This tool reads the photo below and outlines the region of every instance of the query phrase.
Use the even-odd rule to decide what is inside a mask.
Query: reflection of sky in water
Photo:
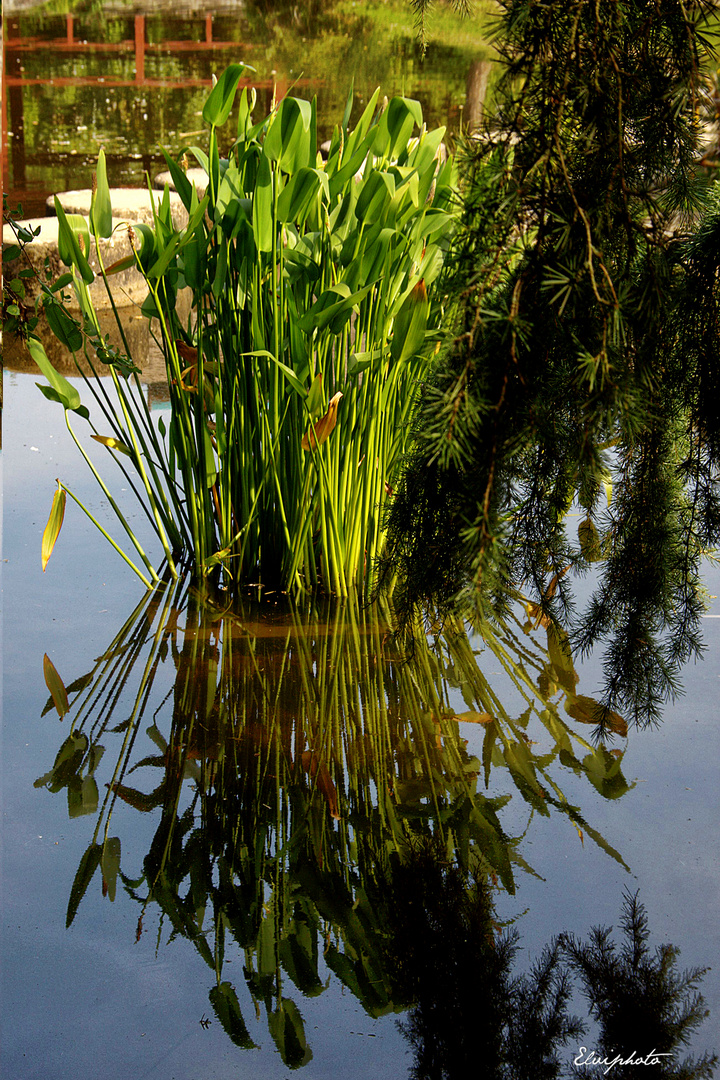
[[[119,892],[114,906],[102,901],[95,881],[70,931],[64,929],[68,891],[87,840],[89,818],[69,822],[65,797],[33,789],[33,781],[51,765],[64,731],[53,716],[39,717],[48,695],[41,675],[45,651],[68,680],[87,671],[141,597],[134,576],[68,501],[63,532],[45,576],[40,569],[40,541],[58,475],[102,515],[104,503],[64,430],[60,408],[41,397],[33,377],[10,372],[5,375],[4,472],[4,810],[3,893],[4,1069],[9,1078],[82,1076],[183,1078],[284,1077],[289,1073],[272,1049],[263,1018],[255,1031],[248,998],[240,996],[251,1032],[264,1048],[262,1053],[237,1051],[214,1020],[207,1032],[198,1023],[207,1014],[212,974],[186,941],[163,944],[155,958],[155,918],[137,946],[134,942],[138,908]],[[717,922],[719,873],[717,847],[720,806],[717,779],[719,738],[716,713],[720,675],[720,624],[714,618],[705,622],[706,660],[686,671],[686,695],[670,708],[660,730],[632,733],[622,772],[636,786],[618,801],[605,801],[587,782],[564,771],[562,790],[633,869],[631,877],[587,838],[582,846],[571,823],[557,817],[534,819],[521,851],[544,880],[520,876],[518,894],[499,903],[502,918],[517,916],[525,958],[534,960],[547,940],[562,929],[584,936],[593,924],[617,925],[623,888],[638,889],[648,911],[652,945],[670,941],[681,948],[680,967],[705,966],[720,956]],[[298,999],[315,1057],[301,1074],[311,1078],[345,1075],[369,1080],[405,1075],[411,1059],[391,1017],[372,1022],[352,996],[333,985],[315,1000]],[[118,803],[112,825],[128,854],[146,851],[153,833],[152,820]],[[701,986],[713,1015],[696,1036],[693,1053],[717,1047],[720,975],[714,970]],[[229,948],[224,976],[243,989],[240,955]],[[476,724],[461,728],[470,752],[477,753],[482,733]],[[580,689],[592,694],[597,673],[590,661],[582,669]],[[528,817],[518,797],[511,806],[520,828]]]

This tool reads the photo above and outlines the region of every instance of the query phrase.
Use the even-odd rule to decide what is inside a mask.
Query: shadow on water
[[[703,972],[675,973],[673,949],[650,956],[643,908],[628,893],[625,906],[626,942],[618,953],[607,931],[597,930],[588,944],[561,937],[552,942],[529,975],[513,974],[518,936],[497,925],[493,899],[499,889],[513,894],[520,874],[532,872],[522,853],[534,816],[560,815],[624,867],[624,861],[563,794],[563,777],[578,775],[608,799],[630,790],[622,774],[623,750],[592,741],[595,703],[577,692],[577,678],[563,641],[518,620],[502,628],[449,626],[407,651],[393,636],[391,610],[327,602],[295,607],[280,597],[226,607],[183,583],[159,588],[144,598],[91,670],[66,687],[47,657],[44,672],[51,694],[45,710],[71,719],[71,729],[39,786],[67,796],[69,816],[94,818],[94,831],[75,875],[66,912],[70,927],[91,884],[113,901],[119,888],[138,905],[137,938],[157,922],[158,941],[186,938],[213,972],[209,1007],[233,1043],[246,1050],[256,1047],[246,1017],[264,1013],[270,1037],[288,1068],[304,1066],[313,1056],[299,1001],[322,994],[334,976],[372,1017],[407,1012],[401,1027],[413,1050],[415,1078],[473,1076],[481,1054],[484,1076],[563,1076],[559,1051],[584,1029],[570,1011],[573,973],[602,1032],[597,1049],[661,1054],[649,1075],[710,1077],[712,1062],[706,1057],[683,1070],[663,1065],[705,1015],[696,987]],[[147,851],[133,850],[116,824],[119,809],[151,819],[153,836]],[[488,658],[506,674],[502,699],[485,674]],[[224,964],[241,954],[244,987],[229,981]],[[635,1046],[626,1047],[618,1033],[618,1007]],[[482,730],[479,754],[470,753],[465,734]],[[611,725],[622,739],[627,733],[620,716]]]

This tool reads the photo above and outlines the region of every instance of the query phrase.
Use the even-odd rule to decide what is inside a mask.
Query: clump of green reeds
[[[154,224],[133,226],[134,260],[149,285],[143,312],[155,322],[166,364],[171,413],[169,425],[153,426],[144,397],[128,391],[132,368],[107,351],[87,288],[92,273],[85,257],[91,230],[97,241],[112,231],[112,215],[103,155],[99,161],[90,224],[65,216],[58,204],[62,250],[83,313],[84,327],[72,329],[54,294],[45,304],[71,348],[94,352],[109,366],[117,394],[113,404],[94,379],[88,382],[112,430],[105,440],[112,453],[126,452],[140,477],[139,490],[173,573],[181,563],[203,576],[220,568],[227,578],[296,590],[320,588],[341,595],[368,592],[371,568],[383,545],[383,508],[392,492],[413,405],[440,322],[440,302],[433,294],[453,226],[453,161],[442,162],[444,128],[426,131],[419,102],[399,97],[379,108],[377,91],[352,130],[349,125],[352,96],[324,162],[318,153],[316,103],[286,96],[260,123],[252,122],[253,92],[240,94],[235,137],[225,158],[219,151],[244,66],[234,64],[221,75],[202,112],[209,129],[209,149],[186,148],[207,175],[207,190],[198,192],[177,160],[164,155],[189,218],[184,229],[173,226],[168,189],[154,206]],[[191,294],[191,316],[180,318],[178,296]],[[110,292],[112,271],[129,265],[132,257],[101,272]],[[46,541],[51,551],[59,513]],[[156,574],[142,552],[149,578]]]

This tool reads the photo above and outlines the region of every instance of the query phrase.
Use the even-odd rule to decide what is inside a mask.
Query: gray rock
[[[189,168],[186,173],[187,178],[191,185],[195,184],[199,198],[202,199],[208,186],[208,177],[203,168]],[[176,189],[169,171],[164,171],[155,176],[153,183],[155,188],[163,190],[166,184],[167,184],[173,193]]]
[[[20,223],[27,228],[40,228],[40,234],[24,248],[31,264],[40,278],[26,278],[24,282],[27,297],[34,297],[40,292],[40,280],[45,281],[44,263],[47,257],[52,282],[69,269],[61,261],[58,249],[58,219],[54,217],[28,219]],[[131,268],[112,276],[110,280],[116,304],[120,306],[141,303],[147,295],[147,288],[144,279],[137,269]],[[105,268],[132,253],[126,222],[113,218],[113,234],[108,240],[101,240],[101,254]],[[95,281],[89,286],[91,298],[96,308],[101,309],[110,305],[102,279],[96,276]],[[88,261],[95,274],[99,274],[99,265],[94,243],[91,237],[91,251]],[[3,225],[3,244],[15,243],[15,234],[9,225]],[[67,291],[72,294],[72,288]]]
[[[131,222],[138,222],[153,225],[153,215],[148,189],[124,188],[112,188],[109,193],[114,219]],[[66,213],[77,213],[86,217],[89,216],[92,192],[89,188],[58,193],[57,197]],[[170,195],[171,213],[174,227],[179,230],[185,227],[189,218],[178,194],[171,190]],[[55,215],[54,197],[50,196],[46,203],[48,215]]]

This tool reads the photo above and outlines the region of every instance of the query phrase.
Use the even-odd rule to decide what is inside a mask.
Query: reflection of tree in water
[[[98,813],[94,835],[75,876],[68,907],[69,925],[99,868],[103,891],[113,900],[118,882],[141,906],[138,933],[152,910],[161,911],[161,928],[190,940],[215,976],[209,1001],[232,1042],[246,1049],[256,1046],[244,1016],[264,1012],[271,1037],[288,1067],[303,1065],[312,1055],[291,986],[308,998],[324,992],[328,968],[373,1017],[413,1007],[404,1029],[415,1051],[417,1077],[465,1078],[480,1052],[488,1076],[556,1076],[559,1048],[579,1029],[567,1012],[568,969],[579,969],[580,945],[555,941],[529,977],[512,976],[517,943],[493,925],[492,888],[514,891],[517,869],[528,869],[520,845],[534,815],[558,813],[622,864],[622,859],[565,798],[561,784],[570,773],[584,778],[606,798],[619,798],[629,789],[621,770],[623,751],[589,743],[576,727],[594,723],[594,702],[577,693],[577,678],[562,640],[550,631],[546,648],[516,625],[483,629],[485,650],[510,678],[520,714],[508,710],[485,677],[473,644],[461,627],[450,627],[430,645],[420,635],[410,657],[399,651],[390,631],[390,611],[372,613],[349,605],[282,610],[270,604],[220,609],[182,586],[146,596],[91,672],[68,687],[72,727],[51,768],[36,784],[67,793],[70,816]],[[109,832],[118,803],[158,818],[140,875],[121,872],[121,838]],[[508,835],[501,813],[512,796],[491,793],[498,774],[508,780],[529,817],[519,836]],[[106,744],[121,741],[111,773],[101,807],[97,779]],[[226,950],[242,950],[244,988],[223,977]],[[476,724],[483,733],[480,757],[468,753],[460,722]],[[51,701],[65,711],[59,675],[46,665]],[[530,1074],[523,1060],[531,1048],[539,1071]],[[138,737],[148,716],[150,749]],[[610,719],[616,734],[627,734],[620,716]],[[468,708],[459,714],[452,704],[460,695]]]
[[[513,974],[519,939],[517,932],[498,934],[486,881],[468,879],[431,844],[416,848],[409,859],[396,865],[386,897],[389,950],[394,957],[404,997],[415,1004],[401,1026],[414,1051],[412,1080],[456,1080],[477,1075],[505,1080],[577,1076],[570,1063],[582,1056],[583,1061],[661,1055],[660,1064],[643,1067],[641,1077],[710,1078],[718,1059],[707,1054],[698,1060],[676,1058],[707,1014],[697,987],[705,971],[676,972],[677,949],[662,945],[653,956],[648,948],[647,916],[636,895],[625,895],[622,920],[623,940],[618,949],[608,928],[594,928],[587,943],[562,934],[550,943],[528,975]],[[575,976],[594,1020],[600,1024],[600,1034],[590,1053],[579,1055],[579,1040],[587,1031],[587,1025],[570,1011]],[[638,1066],[619,1062],[612,1067],[612,1077],[638,1076]],[[578,1068],[579,1075],[602,1075],[608,1065]]]

